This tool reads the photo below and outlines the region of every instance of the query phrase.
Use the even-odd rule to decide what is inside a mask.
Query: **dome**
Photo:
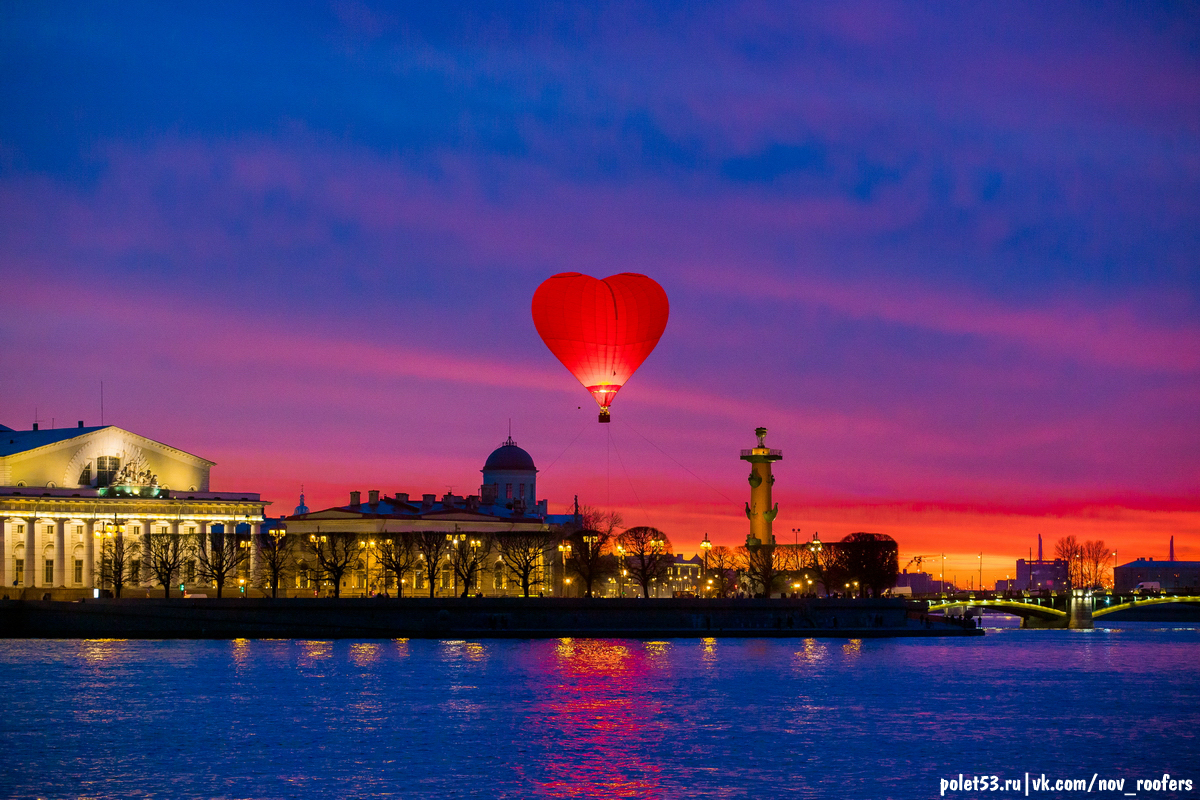
[[[510,436],[508,440],[489,455],[483,468],[484,471],[496,471],[519,470],[535,472],[537,471],[532,458],[525,450],[516,445]]]

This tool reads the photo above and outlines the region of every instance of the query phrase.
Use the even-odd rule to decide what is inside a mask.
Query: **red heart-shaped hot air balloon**
[[[636,273],[622,273],[600,280],[578,273],[562,273],[551,277],[540,285],[533,296],[532,313],[534,324],[548,348],[591,393],[601,409],[600,422],[609,422],[609,407],[615,395],[655,347],[665,329],[669,313],[669,305],[665,291],[652,279]]]

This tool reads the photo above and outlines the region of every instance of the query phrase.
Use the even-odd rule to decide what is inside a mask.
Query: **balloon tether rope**
[[[539,471],[544,474],[550,470],[566,453],[569,450],[582,434],[590,423],[590,420],[585,422],[576,435],[553,462],[548,466]]]
[[[620,466],[629,484],[636,501],[645,516],[647,522],[653,527],[654,523],[647,509],[642,502],[630,477],[624,465],[623,460],[620,455],[619,451],[614,445],[613,450],[616,452]],[[611,431],[608,438],[612,442]]]
[[[697,480],[722,497],[727,501],[731,503],[736,503],[724,493],[719,490],[697,475],[647,437],[635,429],[622,418],[621,422],[632,431],[649,443],[656,449]]]

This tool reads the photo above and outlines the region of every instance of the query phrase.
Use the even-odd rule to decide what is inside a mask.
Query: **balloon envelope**
[[[601,420],[606,421],[608,407],[619,390],[655,347],[665,329],[669,313],[669,305],[665,291],[652,279],[636,273],[623,273],[600,280],[577,273],[563,273],[550,277],[537,288],[532,301],[533,322],[547,347],[590,392],[602,411]]]

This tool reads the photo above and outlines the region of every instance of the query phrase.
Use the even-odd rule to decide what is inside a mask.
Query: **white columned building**
[[[254,492],[209,492],[210,461],[115,426],[84,427],[82,422],[75,428],[16,430],[0,425],[0,597],[42,598],[46,593],[59,600],[86,594],[99,587],[105,539],[123,535],[126,542],[141,542],[146,535],[161,532],[198,537],[220,525],[228,532],[242,526],[242,536],[261,531],[266,503]],[[153,578],[144,564],[136,581],[125,584],[124,597],[151,589]]]

